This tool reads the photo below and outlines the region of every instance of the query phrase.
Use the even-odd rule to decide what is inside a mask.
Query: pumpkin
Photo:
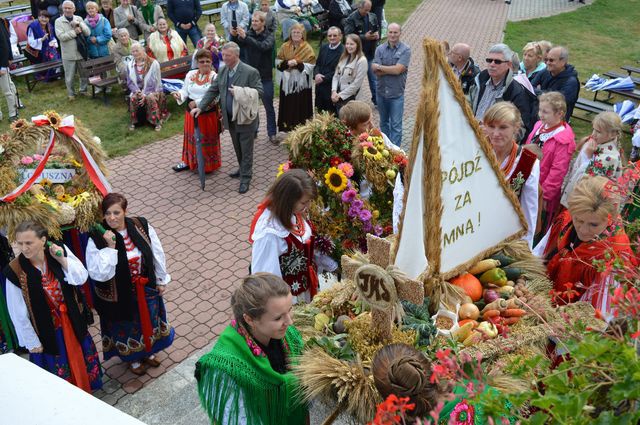
[[[479,301],[482,297],[483,293],[483,288],[481,282],[476,277],[469,273],[464,273],[452,279],[451,279],[450,283],[463,289],[466,294],[471,298],[473,302]]]

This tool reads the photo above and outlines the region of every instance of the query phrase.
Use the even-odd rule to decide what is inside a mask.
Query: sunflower
[[[363,147],[363,155],[364,157],[373,159],[377,161],[382,159],[383,157],[382,153],[375,147],[373,146]]]
[[[46,178],[42,178],[39,183],[44,187],[49,187],[53,184],[52,181]]]
[[[336,193],[342,192],[347,186],[348,179],[344,173],[339,169],[335,167],[331,167],[325,175],[325,182],[329,189],[330,189]]]
[[[17,132],[21,131],[29,127],[29,125],[30,125],[28,121],[22,118],[21,118],[11,123],[10,127],[12,131]]]
[[[60,126],[62,118],[60,116],[57,112],[53,111],[49,111],[45,112],[45,115],[48,119],[52,128],[58,129]]]

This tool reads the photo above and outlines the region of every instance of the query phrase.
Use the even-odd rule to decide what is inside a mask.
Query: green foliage
[[[428,310],[429,302],[429,298],[425,297],[423,304],[419,306],[405,300],[401,301],[405,314],[403,321],[403,330],[414,329],[417,333],[417,346],[422,347],[428,347],[437,333],[437,329],[431,319],[431,316]]]
[[[313,337],[308,340],[306,344],[308,349],[309,348],[316,346],[320,347],[327,353],[336,359],[348,361],[354,361],[356,357],[356,354],[351,345],[347,339],[347,334],[339,334],[332,336]]]
[[[550,360],[539,356],[526,359],[518,359],[513,363],[519,365],[508,372],[523,378],[535,376],[536,387],[522,393],[508,395],[496,393],[479,401],[487,413],[494,412],[498,415],[504,411],[504,403],[508,400],[514,406],[509,414],[521,419],[522,423],[537,424],[564,424],[568,425],[597,424],[636,424],[640,419],[640,367],[635,341],[628,335],[613,336],[586,330],[581,337],[570,338],[565,344],[570,355],[554,369],[550,369]],[[528,418],[522,417],[519,411],[523,406],[533,407],[536,412]]]

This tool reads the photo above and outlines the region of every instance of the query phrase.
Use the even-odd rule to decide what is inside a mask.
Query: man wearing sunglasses
[[[537,103],[537,98],[513,78],[511,59],[513,55],[512,50],[505,44],[500,43],[491,47],[485,60],[487,68],[476,76],[475,85],[470,91],[472,108],[476,118],[482,123],[485,112],[494,104],[501,101],[508,101],[513,103],[520,111],[526,132],[523,138],[529,133],[535,120],[534,116]]]

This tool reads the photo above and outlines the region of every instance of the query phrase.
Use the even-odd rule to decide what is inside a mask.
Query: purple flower
[[[383,231],[383,230],[382,226],[378,225],[376,225],[373,230],[375,235],[378,236],[382,235]]]
[[[373,228],[371,222],[369,221],[364,221],[363,224],[363,231],[367,233],[371,232],[372,228]]]
[[[364,202],[360,199],[356,199],[351,202],[352,208],[354,208],[358,210],[362,209],[363,205],[364,207]]]
[[[357,194],[355,190],[353,189],[348,189],[342,193],[342,201],[346,203],[350,203],[355,199]]]
[[[364,222],[368,222],[371,219],[372,215],[370,211],[366,209],[364,209],[360,211],[359,216],[360,220]]]
[[[358,217],[360,210],[353,207],[353,203],[352,206],[349,208],[348,213],[347,213],[350,218],[354,218]]]

